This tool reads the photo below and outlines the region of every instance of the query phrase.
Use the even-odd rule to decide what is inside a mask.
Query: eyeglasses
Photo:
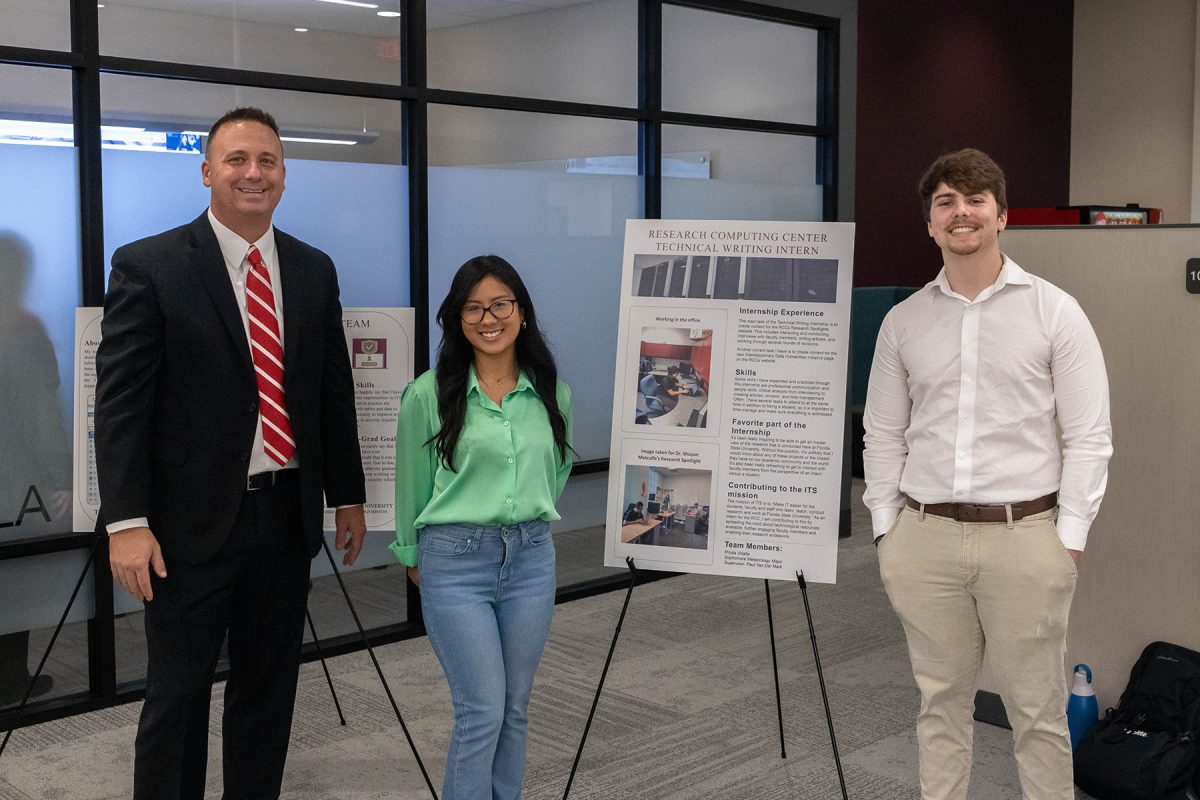
[[[468,324],[478,324],[483,320],[485,312],[490,312],[493,317],[498,320],[505,319],[512,315],[516,304],[514,299],[500,299],[485,307],[478,304],[472,304],[462,307],[460,314],[462,321]]]

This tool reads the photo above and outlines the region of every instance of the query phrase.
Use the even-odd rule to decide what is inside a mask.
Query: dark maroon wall
[[[1067,205],[1069,184],[1072,29],[1073,3],[1060,0],[1017,0],[976,4],[938,0],[904,3],[893,0],[860,0],[858,10],[858,61],[855,219],[857,223],[854,285],[922,285],[934,277],[941,265],[940,255],[927,232],[915,186],[924,169],[942,152],[969,146],[987,151],[1007,173],[1009,206]]]

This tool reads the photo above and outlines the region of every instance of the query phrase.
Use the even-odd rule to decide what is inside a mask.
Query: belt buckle
[[[277,471],[268,471],[249,475],[248,474],[246,482],[246,491],[255,491],[273,487],[277,478]]]

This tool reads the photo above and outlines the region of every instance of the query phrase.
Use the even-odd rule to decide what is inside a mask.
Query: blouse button
[[[508,427],[510,423],[508,422],[510,421],[506,420],[503,422],[503,426]]]
[[[507,463],[511,464],[514,463],[514,459],[511,457],[510,456],[507,460]]]
[[[512,498],[507,498],[506,500],[506,504],[512,504]]]

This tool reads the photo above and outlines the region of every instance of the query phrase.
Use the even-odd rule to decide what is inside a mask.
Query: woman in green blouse
[[[397,437],[396,492],[397,541],[390,547],[420,588],[423,616],[430,642],[447,677],[455,709],[455,723],[447,760],[442,800],[519,799],[525,764],[527,708],[535,671],[549,631],[555,592],[555,556],[548,523],[560,518],[555,508],[571,466],[571,395],[537,326],[535,311],[524,283],[510,263],[496,256],[478,256],[460,267],[436,316],[443,333],[436,368],[413,381],[402,394]]]

